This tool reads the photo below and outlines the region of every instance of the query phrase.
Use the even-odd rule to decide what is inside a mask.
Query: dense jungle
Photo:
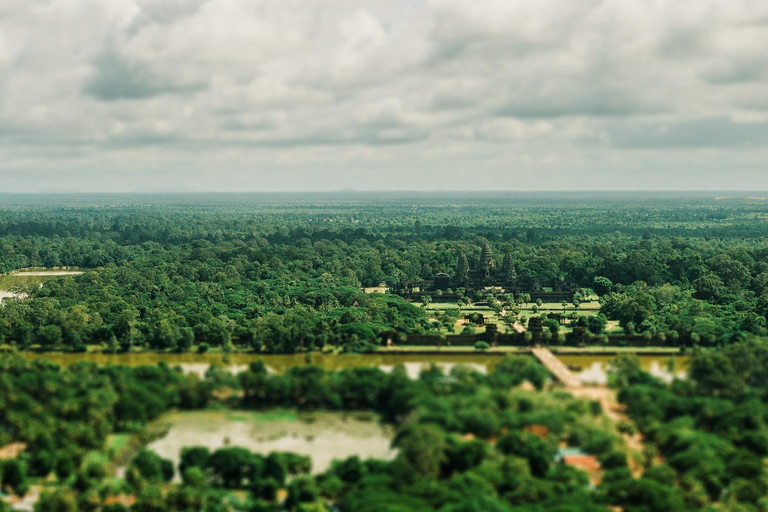
[[[0,285],[9,295],[0,306],[0,510],[71,511],[339,511],[540,512],[625,511],[755,512],[767,510],[768,369],[768,244],[764,235],[768,204],[760,198],[706,196],[702,194],[380,194],[348,192],[316,195],[123,195],[3,196],[0,212]],[[359,359],[430,335],[444,341],[464,312],[467,332],[475,330],[471,307],[494,311],[518,346],[577,344],[576,349],[622,345],[608,371],[608,385],[571,389],[531,355],[503,355],[500,348],[479,342],[467,352],[496,354],[490,366],[424,364],[416,377],[397,364],[324,369],[312,363],[318,352]],[[555,322],[544,304],[528,304],[531,298],[493,289],[469,291],[455,303],[439,305],[440,296],[414,302],[392,292],[400,281],[432,280],[437,273],[453,274],[459,254],[473,254],[487,242],[494,260],[510,254],[517,269],[542,282],[575,283],[569,318]],[[266,422],[316,424],[327,413],[343,424],[379,424],[392,452],[384,457],[349,456],[318,469],[311,454],[290,450],[292,435],[262,433]],[[134,354],[207,353],[202,373],[172,365],[98,364],[82,360],[59,366],[46,358],[62,352],[73,354],[103,352],[126,358]],[[161,457],[152,447],[176,434],[174,420],[207,412],[225,420],[224,434],[202,430],[176,453]],[[646,372],[631,351],[635,348],[686,352],[687,368],[662,379]],[[232,354],[296,354],[305,361],[277,370],[257,359],[239,370],[230,365]],[[255,446],[281,439],[285,448],[265,450],[242,447],[233,433],[245,422]],[[547,336],[531,337],[534,326],[544,327]]]
[[[721,346],[765,333],[768,308],[768,244],[764,236],[768,203],[757,198],[717,198],[698,195],[578,194],[338,194],[325,195],[55,196],[42,201],[40,196],[6,196],[0,209],[0,273],[33,267],[82,269],[83,275],[46,282],[44,286],[18,286],[29,300],[6,300],[0,311],[0,342],[20,348],[84,350],[89,345],[106,345],[112,350],[152,349],[186,351],[201,343],[206,347],[242,346],[258,351],[284,353],[333,347],[353,351],[367,351],[390,340],[404,342],[409,334],[425,334],[440,328],[440,320],[393,294],[366,294],[363,288],[434,277],[436,272],[453,273],[458,254],[471,254],[486,241],[497,259],[510,253],[517,268],[542,281],[566,280],[599,294],[603,318],[618,322],[625,333],[643,336],[647,344],[679,346]],[[602,335],[605,321],[585,323],[592,335]]]

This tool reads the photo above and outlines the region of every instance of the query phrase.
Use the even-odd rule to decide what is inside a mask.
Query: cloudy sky
[[[69,191],[269,191],[361,189],[452,190],[768,190],[768,1],[757,0],[0,0],[0,192]]]

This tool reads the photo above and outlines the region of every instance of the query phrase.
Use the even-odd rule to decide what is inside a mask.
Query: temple
[[[428,295],[435,300],[439,298],[446,301],[456,300],[456,288],[463,288],[465,295],[481,290],[492,290],[497,293],[528,293],[533,301],[540,298],[546,302],[558,302],[571,299],[575,285],[568,286],[564,281],[542,283],[532,278],[525,269],[518,275],[514,262],[510,254],[505,254],[499,266],[493,258],[489,244],[486,242],[481,248],[477,259],[470,260],[464,252],[459,255],[453,276],[442,272],[436,273],[433,279],[418,281],[401,280],[392,291],[406,298],[415,299]]]

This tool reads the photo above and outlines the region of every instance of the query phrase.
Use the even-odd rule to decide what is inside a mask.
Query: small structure
[[[103,503],[104,506],[122,505],[125,507],[129,507],[133,506],[136,502],[136,497],[133,495],[120,494],[116,495],[113,495],[106,498]]]
[[[580,448],[574,447],[560,448],[556,457],[555,462],[573,467],[586,473],[589,477],[591,485],[595,486],[600,483],[602,476],[602,467],[596,456],[584,453]]]
[[[524,431],[535,435],[543,439],[547,438],[549,434],[549,428],[543,425],[528,425],[524,427]]]

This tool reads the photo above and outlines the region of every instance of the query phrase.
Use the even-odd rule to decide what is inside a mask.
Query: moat
[[[492,369],[501,356],[492,353],[440,354],[388,354],[384,353],[362,354],[301,354],[269,354],[237,353],[231,354],[229,364],[222,364],[222,353],[199,354],[195,353],[170,354],[149,352],[122,354],[88,353],[38,353],[24,352],[23,356],[29,359],[44,358],[64,366],[80,361],[87,361],[99,364],[113,364],[134,366],[153,365],[164,362],[172,366],[179,365],[187,372],[202,374],[213,364],[225,366],[236,372],[245,370],[251,362],[261,360],[272,372],[281,373],[293,366],[316,365],[326,370],[338,370],[350,368],[375,366],[388,370],[399,364],[403,364],[411,378],[416,378],[423,367],[435,363],[447,373],[453,367],[460,364],[470,366],[484,374]],[[605,384],[608,364],[616,355],[568,355],[557,355],[584,383]],[[637,354],[643,369],[656,376],[669,380],[673,374],[678,377],[683,377],[689,360],[687,356],[655,355]]]

